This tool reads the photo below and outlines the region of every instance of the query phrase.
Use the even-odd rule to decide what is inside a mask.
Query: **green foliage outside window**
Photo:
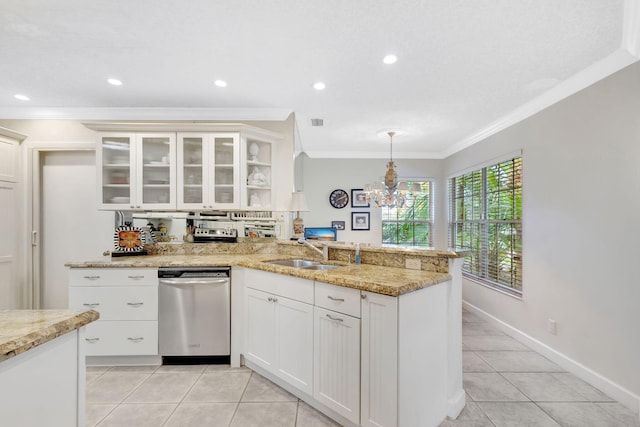
[[[465,259],[463,272],[480,280],[521,293],[522,285],[522,159],[520,157],[452,178],[449,183],[450,201],[450,246],[458,250],[469,250],[472,254]]]
[[[425,181],[419,183],[422,191],[407,195],[405,206],[401,208],[382,208],[382,241],[384,245],[410,246],[421,247],[432,247],[432,234],[433,218],[431,198],[432,190],[432,182]]]

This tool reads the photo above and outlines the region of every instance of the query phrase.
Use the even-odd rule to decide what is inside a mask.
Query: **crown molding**
[[[7,128],[1,127],[0,128],[0,136],[2,136],[16,140],[20,142],[24,141],[27,137],[27,135],[22,134]]]
[[[622,48],[550,89],[546,92],[485,127],[459,141],[437,155],[437,158],[446,158],[497,133],[526,119],[560,101],[628,66],[637,61],[638,57],[633,55],[626,49]]]
[[[640,0],[625,0],[622,42],[622,48],[628,51],[632,55],[640,59]]]
[[[303,151],[310,158],[343,159],[382,159],[389,160],[389,152],[361,152],[357,151],[347,152],[317,151]],[[394,152],[393,159],[395,160],[418,159],[422,160],[433,159],[441,159],[445,157],[441,153],[437,152]]]
[[[44,107],[18,107],[16,108],[0,108],[0,116],[4,119],[60,119],[83,120],[151,120],[159,121],[168,120],[182,120],[195,121],[199,120],[212,121],[220,120],[225,121],[285,121],[293,111],[291,109],[279,108],[109,108],[89,107],[85,108],[73,107],[48,108]]]

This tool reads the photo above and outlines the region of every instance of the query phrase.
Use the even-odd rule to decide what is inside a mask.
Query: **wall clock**
[[[341,189],[337,189],[332,191],[329,198],[330,204],[335,208],[340,209],[346,207],[349,202],[349,196],[347,192]]]

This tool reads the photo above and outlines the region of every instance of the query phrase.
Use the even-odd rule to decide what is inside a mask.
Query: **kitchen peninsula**
[[[85,362],[84,351],[84,326],[98,319],[99,314],[93,310],[77,313],[65,310],[0,310],[0,395],[1,425],[30,426],[56,425],[75,426],[84,425]]]
[[[255,243],[249,241],[236,244],[161,244],[145,247],[151,255],[67,263],[71,270],[94,277],[111,269],[137,269],[141,272],[163,266],[232,266],[231,307],[231,365],[244,364],[299,397],[345,426],[436,426],[447,416],[456,417],[464,407],[465,399],[462,383],[461,321],[461,267],[463,254],[444,251],[361,246],[361,264],[353,264],[355,246],[330,242],[328,260],[322,263],[336,265],[333,269],[313,270],[273,264],[273,260],[296,259],[321,259],[319,254],[294,242],[278,241]],[[408,259],[422,268],[416,270],[404,268]]]

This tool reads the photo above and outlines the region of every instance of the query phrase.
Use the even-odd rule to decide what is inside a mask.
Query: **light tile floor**
[[[289,393],[248,369],[217,365],[195,365],[191,366],[133,367],[87,367],[87,426],[150,427],[202,426],[213,427],[322,427],[338,425]],[[503,333],[470,312],[463,310],[463,371],[467,405],[457,420],[444,420],[440,427],[476,427],[493,426],[640,427],[636,415],[598,390]]]

